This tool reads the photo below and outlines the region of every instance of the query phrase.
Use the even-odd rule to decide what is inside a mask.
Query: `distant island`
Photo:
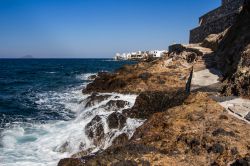
[[[33,59],[35,58],[31,55],[27,55],[20,57],[20,59]]]

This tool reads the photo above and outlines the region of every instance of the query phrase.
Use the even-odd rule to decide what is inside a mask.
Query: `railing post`
[[[189,77],[186,84],[186,93],[189,94],[190,94],[191,90],[191,86],[193,74],[194,68],[193,66],[192,69],[190,73]]]

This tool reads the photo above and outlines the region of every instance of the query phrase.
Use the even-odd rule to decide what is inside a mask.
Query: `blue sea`
[[[99,106],[85,111],[82,101],[88,96],[82,94],[82,90],[90,81],[88,77],[101,71],[107,71],[111,72],[119,68],[125,64],[131,64],[134,62],[124,61],[114,61],[110,59],[1,59],[0,62],[0,165],[6,166],[29,165],[27,166],[38,165],[55,165],[62,157],[68,157],[79,150],[75,145],[83,140],[86,145],[92,146],[85,137],[83,131],[84,125],[97,114],[102,114],[105,118],[105,113],[96,111]],[[131,102],[131,107],[136,97],[131,95],[125,95],[115,94],[122,98]],[[134,130],[133,126],[138,127],[141,123],[132,120],[126,131],[127,132]],[[59,153],[60,145],[65,144],[65,142],[73,144],[66,151]]]

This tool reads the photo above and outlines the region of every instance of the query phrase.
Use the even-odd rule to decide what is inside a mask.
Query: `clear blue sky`
[[[117,52],[124,52],[142,50],[167,49],[169,44],[176,42],[188,43],[189,30],[198,25],[198,17],[215,8],[220,5],[220,0],[0,0],[0,58],[7,58],[20,57],[28,54],[40,58],[90,58],[111,57]]]

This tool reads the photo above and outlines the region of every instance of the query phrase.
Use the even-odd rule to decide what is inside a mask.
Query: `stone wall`
[[[222,0],[222,5],[224,5],[233,1],[236,1],[234,0]]]
[[[190,43],[198,43],[202,42],[205,38],[211,34],[217,34],[222,32],[229,27],[234,23],[238,15],[238,14],[234,13],[236,14],[229,15],[221,18],[213,22],[208,23],[210,24],[203,25],[190,31]]]
[[[233,24],[239,14],[241,9],[244,2],[244,0],[222,0],[222,6],[204,15],[199,19],[200,23],[200,26],[190,31],[190,43],[199,43],[203,41],[208,35],[212,34],[216,34],[222,32]]]
[[[199,18],[200,25],[204,25],[216,20],[220,18],[228,15],[234,13],[239,13],[242,5],[244,2],[244,0],[234,0],[229,3],[229,2],[218,8],[206,14]]]

